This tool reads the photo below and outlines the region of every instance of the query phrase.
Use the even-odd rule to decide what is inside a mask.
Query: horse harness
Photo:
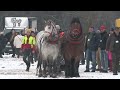
[[[67,42],[71,44],[78,45],[80,44],[81,37],[80,37],[76,39],[74,39],[71,37],[69,32],[66,32],[66,37],[65,37]]]
[[[58,32],[57,30],[57,34],[54,34],[54,36],[58,35],[57,39],[55,36],[55,40],[51,40],[52,36],[52,33],[55,27],[52,25],[54,28],[53,27],[52,32],[45,31],[45,33],[49,33],[49,39],[48,43],[53,44],[58,44],[59,37]]]

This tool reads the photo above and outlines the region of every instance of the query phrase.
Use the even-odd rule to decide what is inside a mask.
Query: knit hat
[[[102,30],[106,29],[106,28],[103,24],[101,27],[100,25],[100,30]]]

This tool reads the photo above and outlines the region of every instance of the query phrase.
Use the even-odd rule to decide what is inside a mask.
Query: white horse
[[[39,32],[36,37],[36,41],[37,41],[36,45],[38,49],[39,54],[39,58],[38,62],[37,71],[39,70],[39,77],[43,75],[45,78],[47,75],[47,67],[48,69],[48,73],[51,77],[55,77],[57,76],[56,72],[57,74],[57,64],[56,66],[57,62],[57,58],[59,54],[59,47],[60,49],[59,40],[59,34],[56,28],[55,24],[52,20],[48,20],[46,26],[44,30]],[[41,66],[43,65],[43,71],[41,67]]]

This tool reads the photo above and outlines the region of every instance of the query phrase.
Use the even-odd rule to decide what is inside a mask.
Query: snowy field
[[[37,63],[32,64],[29,72],[27,72],[25,71],[26,67],[25,63],[23,62],[22,57],[18,59],[16,58],[11,58],[11,55],[4,55],[3,57],[5,58],[0,58],[0,79],[52,79],[54,78],[46,77],[48,78],[38,77],[35,75],[36,71],[36,67]],[[80,77],[78,78],[68,78],[71,79],[120,79],[120,73],[117,73],[119,74],[115,76],[111,73],[113,72],[105,73],[101,73],[97,71],[95,72],[86,72],[85,74],[84,69],[85,71],[85,65],[80,65],[79,69]],[[62,72],[61,75],[54,79],[65,79],[64,72]]]

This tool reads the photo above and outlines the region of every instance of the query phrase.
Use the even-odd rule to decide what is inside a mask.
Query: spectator
[[[108,36],[108,35],[106,31],[106,28],[103,24],[100,28],[101,32],[100,46],[101,51],[100,52],[101,68],[100,72],[107,73],[108,71],[108,58],[106,50],[106,44]]]
[[[110,31],[109,36],[107,40],[106,47],[106,49],[108,53],[108,63],[110,71],[112,71],[112,53],[110,51],[110,47],[111,37],[112,33],[113,35],[114,29],[113,27]]]
[[[14,39],[14,45],[17,56],[18,59],[20,55],[20,51],[22,43],[23,36],[19,34],[21,33],[17,32],[17,34]]]
[[[96,59],[98,67],[96,70],[99,71],[101,70],[101,66],[100,57],[100,47],[98,47],[96,54]],[[96,33],[99,39],[99,43],[100,41],[100,30],[97,30]]]
[[[31,56],[31,62],[34,63],[33,61],[33,57],[36,63],[37,59],[37,53],[35,48],[35,53],[32,53]],[[31,31],[31,35],[36,42],[36,35],[34,31]]]
[[[89,72],[90,58],[92,61],[92,72],[95,72],[96,68],[96,52],[99,44],[99,40],[96,33],[95,34],[94,27],[90,27],[89,30],[89,32],[87,36],[85,45],[86,55],[86,70],[83,72]]]
[[[26,30],[26,34],[23,38],[22,43],[22,48],[21,46],[23,53],[23,60],[26,64],[27,66],[26,71],[29,71],[30,65],[30,57],[31,53],[35,53],[35,40],[31,35],[31,31],[32,30],[28,29]],[[28,61],[27,59],[28,56]]]
[[[118,72],[119,63],[120,59],[120,28],[118,27],[116,27],[113,34],[111,35],[110,46],[110,51],[112,52],[112,56],[113,70],[113,75],[118,75],[117,71]]]

